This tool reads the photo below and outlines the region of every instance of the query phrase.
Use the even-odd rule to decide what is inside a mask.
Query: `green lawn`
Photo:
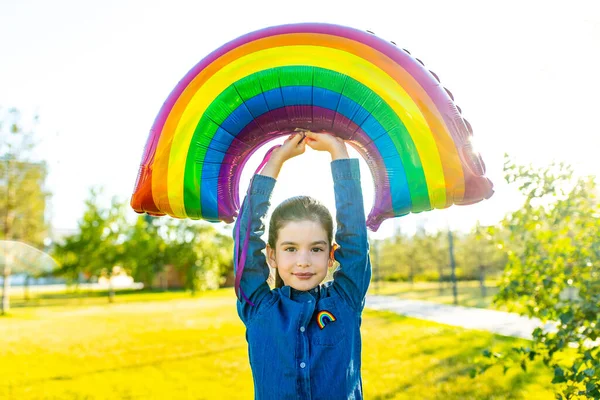
[[[444,283],[440,291],[440,284],[436,282],[416,282],[413,284],[405,282],[372,282],[369,289],[369,294],[386,295],[391,295],[406,299],[429,301],[446,304],[454,304],[453,290],[450,283]],[[458,305],[470,307],[497,309],[503,309],[492,304],[493,297],[498,291],[497,287],[495,282],[486,282],[486,289],[484,297],[478,281],[468,281],[466,282],[458,282],[457,287],[457,293]]]
[[[57,294],[36,299],[32,307],[16,300],[10,316],[0,318],[0,399],[253,399],[253,390],[243,326],[235,312],[235,298],[230,288],[191,298],[183,292],[119,294],[114,304],[107,304],[106,298],[95,295],[79,298]],[[522,341],[403,317],[391,313],[365,310],[363,321],[363,377],[365,399],[553,399],[550,374],[538,365],[526,374],[516,371],[504,375],[495,369],[473,380],[469,376],[471,361],[484,348],[506,349]]]

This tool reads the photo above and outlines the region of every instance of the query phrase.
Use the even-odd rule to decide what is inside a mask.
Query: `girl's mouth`
[[[315,274],[308,274],[305,273],[301,274],[294,274],[298,279],[302,279],[304,280],[309,279]]]

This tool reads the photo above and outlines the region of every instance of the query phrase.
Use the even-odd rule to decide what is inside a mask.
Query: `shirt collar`
[[[287,285],[281,288],[281,292],[287,297],[294,300],[300,300],[304,299],[304,301],[311,299],[304,294],[310,294],[314,299],[318,300],[320,296],[321,289],[320,285],[308,291],[303,291],[297,290]]]

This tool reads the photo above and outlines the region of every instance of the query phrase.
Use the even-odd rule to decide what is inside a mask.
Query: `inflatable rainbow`
[[[473,152],[469,139],[472,133],[448,90],[442,87],[436,77],[406,51],[368,32],[331,24],[305,23],[271,27],[247,34],[226,44],[203,59],[179,82],[162,107],[151,129],[144,152],[131,203],[135,212],[186,218],[233,222],[239,208],[239,180],[244,164],[254,151],[266,142],[299,129],[331,132],[347,140],[366,160],[375,181],[375,201],[366,223],[374,231],[387,218],[439,208],[475,203],[493,195],[493,185],[485,175],[485,168],[480,156]]]

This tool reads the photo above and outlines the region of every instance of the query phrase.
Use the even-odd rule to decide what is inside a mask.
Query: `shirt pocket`
[[[346,335],[344,327],[344,320],[341,316],[341,309],[338,308],[337,299],[331,297],[320,300],[317,304],[316,309],[313,315],[311,327],[313,331],[311,336],[311,343],[316,346],[325,346],[329,347],[336,346],[343,341]]]

